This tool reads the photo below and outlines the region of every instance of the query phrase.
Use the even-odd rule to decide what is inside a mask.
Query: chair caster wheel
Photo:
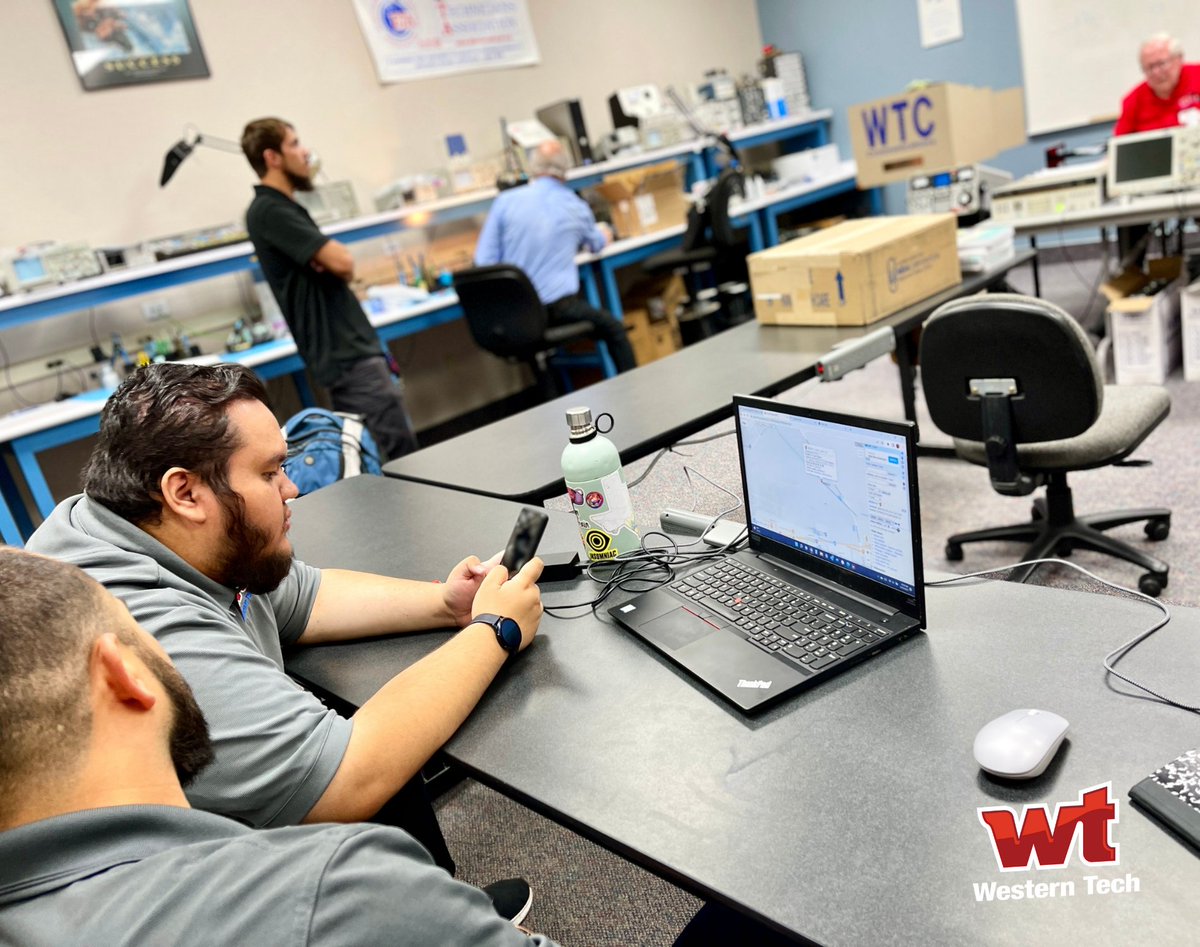
[[[1161,541],[1167,539],[1170,533],[1170,520],[1160,518],[1148,521],[1144,528],[1145,535],[1152,541]]]
[[[961,561],[964,556],[961,544],[955,543],[947,543],[945,547],[945,558],[950,561],[954,562]]]
[[[1139,578],[1138,586],[1140,591],[1145,595],[1156,598],[1160,595],[1166,584],[1166,578],[1160,574],[1154,573],[1147,573]]]
[[[1068,541],[1063,541],[1056,545],[1055,550],[1055,555],[1059,558],[1069,558],[1073,551],[1073,545]]]

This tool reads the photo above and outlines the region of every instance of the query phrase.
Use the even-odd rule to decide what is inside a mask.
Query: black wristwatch
[[[492,614],[479,614],[472,619],[471,624],[478,623],[484,623],[493,628],[500,646],[508,653],[514,654],[519,651],[522,641],[522,633],[518,622],[513,619]]]

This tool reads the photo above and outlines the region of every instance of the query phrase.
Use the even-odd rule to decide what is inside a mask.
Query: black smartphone
[[[511,575],[517,572],[533,557],[548,522],[547,512],[531,508],[523,508],[518,515],[516,522],[503,554],[502,563]]]

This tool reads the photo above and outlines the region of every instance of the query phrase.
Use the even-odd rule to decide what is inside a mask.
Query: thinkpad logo
[[[739,688],[746,688],[769,689],[772,685],[773,681],[751,680],[739,679],[737,686]]]

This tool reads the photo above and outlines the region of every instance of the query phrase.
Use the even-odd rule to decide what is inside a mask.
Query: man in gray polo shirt
[[[287,537],[294,487],[282,469],[287,450],[259,379],[244,366],[167,364],[146,366],[127,378],[104,407],[98,444],[83,473],[84,494],[62,501],[28,542],[31,550],[76,564],[124,602],[140,625],[160,642],[191,686],[210,723],[217,759],[188,791],[192,804],[259,827],[370,819],[395,797],[469,714],[511,652],[531,642],[541,617],[538,558],[512,577],[473,556],[463,560],[442,583],[410,581],[338,570],[318,570],[295,560]],[[348,720],[293,682],[283,670],[282,647],[421,629],[461,627],[442,647],[389,682]],[[450,871],[453,866],[427,804],[425,830],[401,819]],[[492,626],[473,620],[483,614],[515,619],[522,641],[508,644]]]
[[[158,643],[135,623],[128,609],[72,565],[0,546],[0,789],[0,944],[47,947],[75,944],[103,945],[384,944],[554,947],[550,940],[517,928],[498,917],[484,892],[451,878],[414,839],[398,829],[373,825],[305,826],[257,831],[226,818],[190,808],[184,791],[213,760],[213,744],[195,696]],[[715,904],[696,914],[674,947],[729,943],[782,947],[784,939]]]
[[[0,848],[0,943],[25,945],[102,944],[395,944],[550,945],[540,934],[530,938],[497,916],[484,892],[449,877],[409,835],[397,829],[374,825],[308,826],[259,832],[223,817],[189,808],[182,786],[203,770],[212,753],[205,721],[187,685],[160,647],[113,597],[71,565],[0,547]]]

